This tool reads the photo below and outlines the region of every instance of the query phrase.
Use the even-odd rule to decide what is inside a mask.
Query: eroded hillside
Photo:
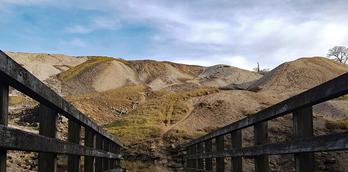
[[[331,79],[348,71],[348,67],[324,58],[317,57],[311,58],[304,58],[283,64],[263,76],[253,72],[224,65],[206,67],[154,61],[150,60],[132,61],[107,57],[78,57],[78,62],[70,63],[73,59],[69,59],[69,67],[58,73],[51,74],[45,81],[53,88],[59,91],[69,101],[93,120],[102,125],[111,133],[120,138],[126,144],[125,157],[131,161],[124,164],[131,171],[144,170],[153,171],[169,171],[180,169],[180,164],[175,164],[171,159],[171,154],[174,149],[191,139],[198,137],[218,128],[238,120],[300,92]],[[348,117],[347,98],[343,97],[314,107],[315,119],[315,133],[320,134],[347,130]],[[346,152],[340,153],[330,153],[318,155],[318,170],[341,171],[348,162]],[[270,123],[270,131],[271,141],[291,139],[291,130],[290,115]],[[291,170],[293,162],[290,157],[278,158],[273,157],[271,163],[272,170],[284,171]],[[50,61],[45,63],[44,55],[36,56],[38,62],[45,64],[39,66],[34,70],[45,71],[47,66],[53,66],[57,64]],[[13,92],[12,99],[13,105],[22,105],[31,101],[24,98],[18,93]],[[243,133],[244,145],[251,145],[253,140],[253,132],[251,128]],[[28,65],[36,61],[35,57],[29,61],[22,60],[23,66],[35,73],[33,68]],[[246,160],[245,170],[250,172],[252,161]],[[35,116],[35,112],[29,111],[23,116]],[[278,133],[282,133],[289,137],[280,137]],[[34,122],[28,122],[29,129]],[[60,65],[66,62],[58,60]],[[35,108],[34,104],[28,108]],[[327,159],[331,160],[325,165]],[[229,89],[219,90],[224,87]],[[55,56],[55,58],[67,58]]]

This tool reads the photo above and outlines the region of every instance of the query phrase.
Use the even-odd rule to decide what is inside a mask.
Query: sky
[[[0,49],[5,51],[54,53],[73,55],[101,55],[110,56],[133,60],[138,59],[150,59],[208,66],[218,64],[225,64],[246,69],[253,69],[259,61],[261,68],[273,68],[281,63],[302,57],[315,56],[326,56],[328,49],[338,45],[348,46],[348,0],[197,0],[65,0],[0,0]]]

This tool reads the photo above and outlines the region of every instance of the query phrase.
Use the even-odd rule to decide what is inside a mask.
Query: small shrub
[[[342,96],[341,96],[335,99],[340,100],[348,100],[348,95],[344,95]]]
[[[9,104],[11,105],[15,105],[22,104],[25,100],[25,98],[21,96],[9,96]]]

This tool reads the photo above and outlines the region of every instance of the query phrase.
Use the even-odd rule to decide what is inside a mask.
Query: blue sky
[[[6,51],[36,52],[59,53],[70,55],[104,55],[129,59],[152,59],[202,65],[226,64],[247,69],[253,68],[257,62],[261,62],[261,67],[272,68],[283,62],[306,56],[325,56],[328,49],[336,45],[343,45],[348,46],[348,13],[346,9],[348,1],[342,0],[270,0],[266,1],[248,0],[239,1],[221,0],[178,0],[174,1],[164,0],[102,0],[98,1],[86,0],[0,0],[0,49]]]

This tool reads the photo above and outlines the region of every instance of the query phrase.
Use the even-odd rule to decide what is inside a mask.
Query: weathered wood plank
[[[265,122],[256,124],[254,127],[254,137],[255,145],[259,145],[266,144],[268,141],[268,123],[267,121]],[[255,172],[268,172],[269,170],[269,160],[268,155],[259,155],[261,156],[257,156],[254,158],[255,162]]]
[[[212,151],[212,140],[209,140],[205,141],[205,153],[211,153]],[[212,158],[205,158],[205,170],[212,170],[212,165],[213,167],[212,162]]]
[[[200,169],[204,169],[203,159],[201,158],[197,160],[198,162],[197,161],[198,165],[197,168]],[[199,143],[197,146],[197,153],[203,153],[203,143]]]
[[[33,75],[21,66],[0,50],[0,80],[4,82],[4,84],[8,84],[13,87],[41,103],[53,109],[57,112],[63,115],[77,123],[87,128],[89,128],[102,135],[106,138],[121,146],[122,146],[121,142],[118,139],[114,138],[104,130],[83,114],[79,111],[72,105],[65,100],[38,79]]]
[[[91,148],[72,143],[67,142],[52,138],[47,137],[32,133],[0,125],[0,148],[11,150],[15,150],[37,152],[41,152],[62,154],[73,155],[90,156],[106,158],[119,159],[121,158],[121,155],[103,151],[104,150],[95,150]]]
[[[194,159],[189,159],[187,162],[187,167],[190,168],[194,168]],[[188,147],[188,155],[194,155],[195,154],[193,149],[194,147],[195,146],[192,146]]]
[[[102,158],[97,157],[95,161],[95,172],[102,172],[103,170],[103,162]],[[96,135],[96,149],[101,150],[103,149],[103,137],[100,135]]]
[[[193,164],[192,166],[192,159],[188,159],[186,162],[186,168],[192,168]],[[188,156],[192,155],[192,153],[191,149],[192,151],[191,147],[188,147],[187,150],[187,154]]]
[[[95,148],[95,133],[92,131],[88,129],[85,129],[85,146],[92,148]],[[85,156],[84,159],[84,172],[94,172],[95,166],[94,157],[89,156]]]
[[[70,120],[69,119],[68,126],[68,141],[72,143],[79,144],[80,144],[81,130],[81,126],[78,124]],[[69,155],[68,158],[68,172],[77,172],[79,171],[80,161],[80,156],[78,155]]]
[[[216,171],[219,172],[224,172],[225,170],[225,168],[224,157],[216,157]],[[216,152],[224,152],[224,136],[218,136],[216,139],[216,150],[217,148]]]
[[[306,108],[300,109],[294,112],[293,113],[293,118],[294,136],[297,138],[302,138],[309,137],[313,136],[313,116],[312,107],[308,107]],[[314,172],[315,168],[314,167],[314,154],[312,153],[298,153],[294,155],[295,159],[295,170],[298,172]]]
[[[196,144],[192,146],[192,154],[196,154],[197,152],[197,145]],[[197,158],[195,158],[194,160],[193,158],[192,167],[193,168],[197,168]]]
[[[116,168],[116,160],[110,160],[111,162],[110,161],[110,165],[109,169],[113,169]],[[110,152],[116,153],[116,145],[114,144],[110,144]]]
[[[103,150],[109,152],[110,150],[110,145],[108,141],[107,140],[103,140]],[[103,169],[104,171],[109,169],[109,159],[105,158],[103,158]]]
[[[40,104],[39,111],[39,134],[48,137],[52,138],[56,138],[57,120],[57,116],[58,114],[53,110],[42,104]],[[57,155],[53,153],[39,153],[39,158],[38,156],[39,161],[38,170],[40,172],[55,172],[57,169]]]
[[[114,153],[118,154],[121,154],[121,147],[117,145],[115,145],[116,147],[116,152]],[[115,166],[116,164],[116,167],[120,167],[121,165],[119,158],[118,160],[117,158],[115,164],[116,162]]]
[[[7,126],[8,124],[8,115],[9,97],[9,86],[6,84],[0,79],[0,109],[1,107],[0,114],[0,124],[4,126]],[[0,149],[0,171],[2,172],[6,172],[7,151],[6,149]]]
[[[332,151],[348,150],[348,132],[344,132],[340,133],[320,136],[310,137],[299,139],[293,140],[288,142],[274,143],[256,146],[246,147],[239,149],[227,150],[221,153],[216,153],[218,152],[199,154],[189,156],[187,155],[184,157],[188,159],[193,158],[204,158],[227,157],[251,157],[263,155],[275,155],[290,154],[311,152]]]
[[[237,130],[239,131],[232,132],[231,135],[231,149],[241,149],[242,147],[242,134],[241,130]],[[240,157],[233,157],[232,159],[231,157],[232,171],[233,172],[242,172],[242,158]]]
[[[344,95],[348,93],[348,84],[346,84],[348,79],[348,73],[347,73],[306,91],[290,98],[272,106],[260,111],[241,120],[221,128],[208,134],[198,138],[182,146],[185,147],[214,138],[218,136],[224,135],[243,128],[249,127],[257,123],[263,122],[292,112],[300,108],[312,106],[319,103],[338,97]]]

